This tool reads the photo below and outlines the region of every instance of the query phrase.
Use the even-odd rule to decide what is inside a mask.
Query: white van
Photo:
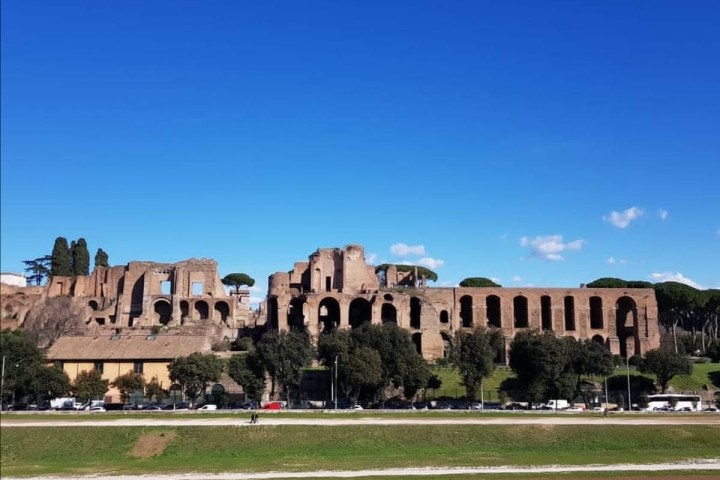
[[[198,409],[198,410],[203,411],[212,411],[217,410],[217,405],[213,404],[206,404],[199,408]]]
[[[567,400],[559,399],[553,399],[548,401],[545,405],[545,407],[549,407],[553,410],[563,410],[569,408],[569,403]]]

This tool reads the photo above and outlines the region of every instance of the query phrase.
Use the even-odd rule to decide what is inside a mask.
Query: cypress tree
[[[51,267],[50,276],[72,276],[73,273],[70,266],[70,254],[67,239],[63,237],[57,237],[55,241],[51,256]]]
[[[104,252],[102,248],[99,248],[95,256],[94,263],[95,263],[95,267],[107,267],[109,266],[108,261],[108,253]]]
[[[73,270],[75,276],[84,275],[89,275],[89,263],[90,265],[89,253],[85,239],[81,237],[75,244],[72,252]]]

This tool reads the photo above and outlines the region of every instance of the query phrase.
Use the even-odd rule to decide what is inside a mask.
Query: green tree
[[[583,377],[606,377],[612,374],[614,367],[613,357],[610,351],[602,345],[590,340],[584,340],[576,341],[568,337],[567,341],[571,342],[575,342],[574,357],[572,360],[572,370],[577,377],[575,393],[582,395],[584,401],[586,406],[590,406],[592,391],[583,388]]]
[[[193,402],[203,393],[207,390],[209,383],[219,381],[221,375],[224,367],[224,363],[222,359],[213,354],[204,354],[197,352],[185,357],[178,357],[168,365],[169,377],[171,381],[180,385],[185,395]]]
[[[643,373],[648,373],[656,376],[657,382],[661,389],[661,393],[665,393],[671,379],[677,375],[689,375],[692,373],[693,365],[691,361],[686,357],[670,351],[659,349],[655,349],[647,351],[645,357],[641,363],[639,369]]]
[[[275,385],[281,385],[283,396],[289,401],[292,390],[299,386],[302,376],[302,369],[311,362],[315,355],[310,338],[305,332],[285,331],[272,331],[264,334],[258,343],[257,348],[258,353],[267,372],[271,379],[271,392],[274,396]]]
[[[108,267],[109,265],[108,260],[109,262],[109,257],[107,253],[101,248],[99,248],[96,253],[94,260],[95,267]]]
[[[50,273],[51,255],[47,255],[35,259],[23,261],[25,267],[24,271],[31,274],[27,277],[30,284],[34,283],[39,286],[42,282]]]
[[[118,376],[110,385],[117,389],[120,393],[122,403],[127,403],[135,391],[142,390],[145,388],[145,380],[142,374],[140,374],[131,371]]]
[[[501,285],[495,282],[490,279],[483,277],[467,277],[459,283],[460,287],[501,287]]]
[[[586,288],[627,288],[627,281],[619,278],[609,277],[604,277],[595,280],[586,284]]]
[[[4,381],[1,403],[6,404],[12,401],[15,395],[24,395],[29,392],[27,386],[35,370],[44,364],[42,352],[27,338],[20,331],[1,331],[0,336],[0,351],[5,361]]]
[[[249,399],[259,403],[266,388],[265,375],[265,369],[260,356],[254,349],[245,354],[236,354],[230,357],[228,364],[228,375],[237,383],[242,386],[243,390]]]
[[[90,261],[88,247],[85,239],[81,237],[73,246],[71,250],[73,273],[76,276],[84,276],[89,275],[89,265]]]
[[[70,250],[68,244],[67,239],[63,237],[57,237],[55,241],[51,256],[51,267],[50,276],[54,277],[57,276],[72,276],[73,272],[71,266]]]
[[[72,391],[81,402],[86,402],[92,400],[98,400],[102,398],[108,390],[109,380],[103,379],[101,373],[96,370],[84,370],[80,372],[72,383],[71,388]]]
[[[163,389],[161,384],[157,376],[153,376],[150,381],[145,384],[145,394],[150,401],[154,401],[158,402],[161,401],[167,397],[167,390]]]
[[[368,347],[361,347],[354,350],[352,355],[343,357],[341,362],[339,362],[339,383],[338,388],[344,393],[345,397],[350,398],[355,402],[364,391],[371,392],[375,392],[382,384],[382,368],[380,356],[378,352]]]
[[[241,286],[246,286],[250,287],[254,286],[255,282],[253,278],[248,275],[244,273],[232,273],[227,275],[221,280],[223,284],[227,286],[234,287],[237,294]]]
[[[690,325],[701,309],[703,301],[700,291],[688,285],[677,282],[663,282],[655,285],[655,292],[657,300],[658,310],[658,320],[666,329],[672,333],[675,353],[678,353],[677,330],[677,326],[688,327],[687,330],[691,330]]]
[[[572,362],[575,357],[576,350],[574,344],[570,341],[556,337],[552,332],[541,333],[531,330],[517,333],[510,346],[509,365],[518,378],[517,384],[528,401],[535,403],[554,398],[558,399],[569,398],[574,395],[576,387],[576,378],[572,370]]]
[[[463,384],[466,388],[468,399],[474,399],[483,379],[491,376],[495,368],[495,359],[498,355],[504,342],[504,338],[500,330],[487,330],[479,328],[471,333],[465,332],[460,332],[457,337],[455,354],[453,360],[459,370]]]
[[[385,273],[390,266],[394,266],[399,272],[412,272],[417,271],[418,277],[420,277],[436,282],[438,278],[437,274],[433,271],[425,267],[413,265],[397,264],[381,264],[375,268],[376,274],[381,272]]]

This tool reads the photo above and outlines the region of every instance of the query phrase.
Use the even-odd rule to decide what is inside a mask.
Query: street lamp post
[[[4,383],[5,369],[6,357],[4,354],[2,357],[2,371],[0,379],[0,412],[2,409],[3,404],[4,406]]]
[[[607,413],[608,407],[608,391],[607,378],[607,374],[604,379],[605,387],[605,410]]]
[[[628,400],[628,407],[629,411],[632,411],[632,404],[631,395],[630,382],[629,361],[629,356],[630,355],[626,354],[626,364],[627,378]]]
[[[337,410],[337,385],[338,365],[338,357],[336,354],[334,364],[335,364],[334,379],[335,386],[334,391],[334,409]]]

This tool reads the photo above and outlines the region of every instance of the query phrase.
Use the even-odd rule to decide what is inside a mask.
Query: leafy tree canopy
[[[288,401],[293,388],[298,388],[302,375],[302,369],[310,364],[315,354],[309,335],[305,332],[287,331],[270,331],[263,335],[257,345],[257,349],[263,364],[271,379],[273,391],[276,383],[280,385]]]
[[[463,384],[466,388],[468,397],[474,400],[478,388],[483,378],[487,378],[493,373],[495,366],[495,359],[503,346],[504,340],[501,330],[490,330],[478,329],[471,333],[463,332],[458,334],[456,341],[457,346],[453,354],[453,361],[459,369]]]
[[[213,354],[204,354],[197,352],[188,356],[176,358],[168,367],[170,380],[180,385],[183,391],[187,397],[194,401],[200,394],[205,392],[209,383],[219,381],[221,375],[224,367],[224,363],[222,359]]]
[[[265,369],[262,363],[262,359],[254,349],[246,354],[235,354],[229,359],[228,366],[228,373],[231,378],[242,387],[247,396],[252,400],[256,402],[260,401],[265,390],[266,385],[265,378]]]
[[[51,256],[51,269],[50,276],[73,276],[73,271],[71,265],[70,251],[66,237],[57,237],[55,241]]]
[[[81,237],[72,247],[70,253],[73,272],[73,275],[77,276],[84,275],[89,275],[89,270],[90,258],[86,240]]]
[[[50,275],[51,258],[50,254],[45,256],[30,260],[24,260],[23,262],[26,267],[24,271],[30,273],[28,280],[30,284],[35,283],[35,285],[40,285],[45,277]]]
[[[462,287],[501,287],[501,285],[495,282],[490,279],[483,277],[468,277],[461,281],[459,285]]]
[[[96,253],[94,260],[95,267],[108,267],[109,265],[109,257],[107,253],[101,248],[99,248]]]
[[[248,275],[244,273],[232,273],[227,275],[222,279],[222,283],[227,286],[234,287],[238,294],[240,287],[244,285],[250,287],[254,286],[255,282],[253,278]]]
[[[142,375],[130,371],[117,377],[110,385],[118,389],[123,403],[127,403],[133,393],[133,392],[145,389],[145,380]]]
[[[108,389],[109,384],[109,380],[103,379],[101,373],[96,370],[82,370],[77,376],[72,384],[71,389],[81,402],[86,402],[92,400],[102,399]]]
[[[425,267],[421,266],[401,264],[389,264],[385,263],[380,265],[375,268],[375,273],[384,272],[391,266],[396,266],[397,271],[404,272],[413,272],[417,268],[418,275],[434,282],[436,282],[438,278],[437,274],[433,271]]]
[[[645,357],[638,368],[643,373],[655,374],[662,393],[665,393],[671,379],[677,375],[688,375],[692,373],[693,365],[691,361],[686,357],[671,351],[659,349],[654,349],[647,352]]]

